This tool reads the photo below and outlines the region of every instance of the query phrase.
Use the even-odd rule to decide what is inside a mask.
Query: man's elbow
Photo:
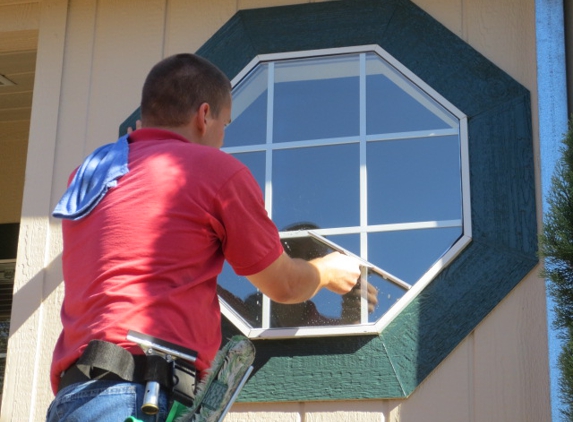
[[[255,275],[248,277],[251,282],[264,294],[275,302],[285,304],[294,304],[303,302],[313,296],[315,292],[314,284],[316,284],[313,279],[318,277],[316,268],[304,261],[290,258],[285,254],[268,268]]]
[[[283,304],[294,304],[302,302],[308,299],[302,295],[300,289],[296,287],[296,283],[292,283],[292,279],[286,274],[282,274],[274,278],[272,282],[260,288],[261,292],[271,299],[272,301]]]
[[[274,291],[266,294],[272,301],[283,304],[294,304],[304,302],[308,298],[301,297],[300,293],[293,290],[282,290],[280,291]]]

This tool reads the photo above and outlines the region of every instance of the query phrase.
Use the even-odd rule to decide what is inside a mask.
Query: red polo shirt
[[[125,340],[127,331],[131,329],[182,345],[198,352],[197,368],[204,371],[209,365],[221,344],[220,313],[216,290],[217,277],[226,258],[238,275],[250,275],[261,271],[277,259],[283,251],[277,230],[265,211],[261,191],[248,169],[233,157],[215,148],[190,143],[175,133],[156,129],[142,129],[130,134],[129,171],[87,217],[77,221],[64,220],[62,224],[64,247],[62,256],[65,293],[61,314],[63,329],[56,346],[51,371],[52,388],[56,393],[60,374],[78,358],[91,339],[102,339],[118,344],[134,353],[141,353],[139,347]]]

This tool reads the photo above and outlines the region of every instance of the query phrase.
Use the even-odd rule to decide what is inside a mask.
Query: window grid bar
[[[266,146],[272,145],[273,141],[274,105],[274,92],[275,70],[274,62],[268,63],[267,109]],[[273,148],[266,148],[265,173],[265,204],[269,216],[272,220],[272,154]],[[262,304],[262,328],[270,328],[271,322],[271,300],[265,295],[263,295]]]
[[[463,222],[460,218],[455,220],[447,220],[427,221],[403,223],[382,224],[365,226],[365,227],[356,226],[340,227],[328,229],[324,228],[320,229],[313,229],[314,232],[323,236],[369,233],[387,232],[413,230],[426,229],[452,228],[457,227],[463,227]],[[300,237],[302,231],[281,231],[280,235],[282,239]]]
[[[348,144],[361,142],[360,136],[351,136],[349,137],[331,138],[307,140],[301,141],[284,142],[272,144],[267,143],[263,144],[222,148],[222,150],[230,154],[252,152],[266,151],[269,149],[276,150],[335,145]],[[429,130],[406,132],[368,135],[365,138],[366,142],[374,142],[428,138],[447,136],[459,136],[459,129],[437,129],[435,130]]]
[[[360,256],[368,261],[368,238],[363,229],[368,225],[368,217],[367,212],[368,208],[367,197],[367,179],[366,156],[366,54],[362,52],[359,56],[359,65],[360,69],[359,74],[359,116],[360,138],[360,153],[360,217]],[[368,323],[368,296],[367,269],[362,266],[361,275],[361,285],[360,316],[361,324]]]
[[[264,151],[266,151],[265,162],[265,205],[270,218],[272,218],[272,153],[274,116],[274,63],[268,63],[268,76],[267,99],[267,108],[266,143]]]
[[[459,130],[456,128],[446,128],[444,129],[433,129],[417,131],[405,132],[400,132],[383,134],[367,135],[367,141],[370,142],[382,141],[403,140],[425,138],[439,137],[444,136],[459,136]]]

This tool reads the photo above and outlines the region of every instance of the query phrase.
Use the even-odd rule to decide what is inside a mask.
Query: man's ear
[[[210,112],[210,107],[208,103],[204,102],[199,107],[194,117],[196,127],[201,135],[204,135],[207,129],[207,122],[208,116]]]

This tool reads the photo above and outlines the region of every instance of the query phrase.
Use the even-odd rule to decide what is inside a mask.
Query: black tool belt
[[[158,355],[134,355],[121,347],[109,342],[98,340],[92,340],[76,363],[63,373],[59,384],[58,391],[72,384],[96,379],[101,380],[112,380],[145,383],[149,381],[157,381],[166,391],[171,393],[171,398],[187,406],[191,406],[195,396],[196,378],[196,371],[194,365],[181,359],[169,361]]]

